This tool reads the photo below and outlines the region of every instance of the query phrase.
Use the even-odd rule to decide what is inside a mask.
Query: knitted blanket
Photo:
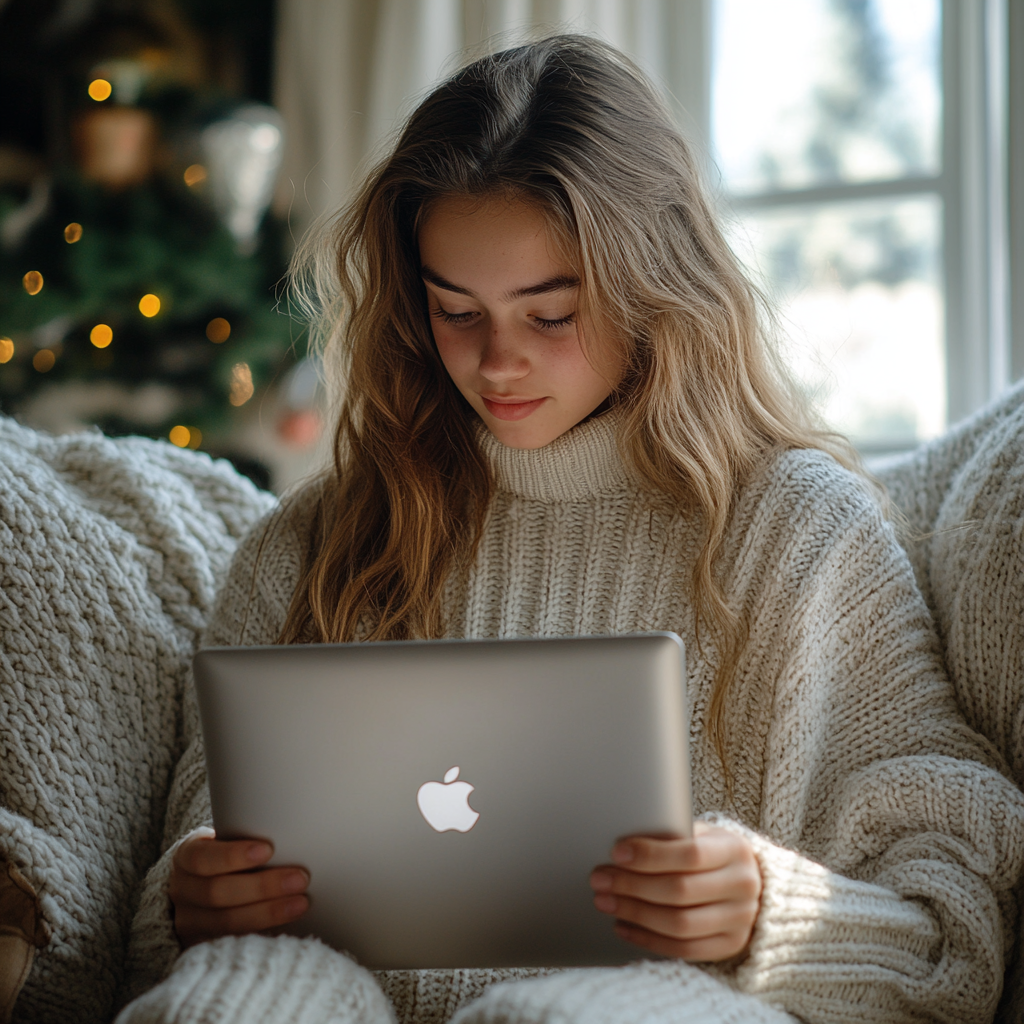
[[[0,918],[8,911],[23,916],[0,922],[5,968],[16,954],[27,978],[14,1009],[14,1021],[87,1024],[109,1020],[122,974],[134,894],[143,875],[158,856],[170,776],[180,752],[181,704],[187,666],[236,542],[273,502],[225,463],[144,439],[107,440],[97,432],[48,438],[0,416],[0,854],[12,882],[0,892]]]

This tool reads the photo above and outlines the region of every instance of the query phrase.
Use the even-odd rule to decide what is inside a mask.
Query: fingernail
[[[305,872],[297,870],[286,874],[281,882],[283,892],[288,893],[296,893],[304,891],[308,884],[308,877]]]
[[[616,922],[614,929],[615,933],[621,938],[628,940],[632,938],[632,930],[626,926]]]
[[[631,862],[635,856],[635,851],[630,843],[618,843],[612,850],[612,858],[616,863],[621,864]]]
[[[304,896],[297,896],[290,899],[286,905],[286,912],[289,917],[296,917],[305,912],[308,907],[308,899]]]
[[[612,876],[605,872],[599,871],[594,871],[591,876],[590,883],[592,888],[599,891],[604,891],[608,890],[612,887],[613,881]]]
[[[247,860],[251,863],[256,864],[260,863],[268,859],[272,854],[272,848],[268,843],[262,842],[255,842],[250,844],[246,851]]]
[[[601,893],[594,896],[594,905],[601,911],[610,913],[615,911],[617,906],[617,901],[615,897],[605,893]]]

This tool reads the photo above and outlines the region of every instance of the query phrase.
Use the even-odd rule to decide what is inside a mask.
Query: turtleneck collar
[[[618,442],[621,412],[614,408],[578,425],[542,448],[526,450],[505,446],[480,423],[477,441],[493,472],[497,488],[527,498],[545,501],[584,501],[601,494],[620,492],[631,487],[630,477],[619,453]]]

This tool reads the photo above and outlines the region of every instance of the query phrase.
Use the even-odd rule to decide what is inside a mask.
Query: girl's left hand
[[[611,852],[615,864],[598,866],[589,878],[597,909],[616,917],[616,933],[625,940],[661,955],[693,961],[708,962],[727,960],[741,953],[749,942],[757,917],[763,882],[759,865],[750,843],[743,836],[696,821],[692,839],[670,840],[634,837],[619,841]]]

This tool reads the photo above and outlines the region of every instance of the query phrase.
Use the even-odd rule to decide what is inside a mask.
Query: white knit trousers
[[[249,937],[225,938],[191,948],[177,961],[169,978],[123,1009],[114,1024],[394,1024],[393,1009],[370,973],[315,939]],[[563,971],[544,977],[494,985],[483,996],[456,1013],[451,1024],[796,1024],[791,1016],[753,997],[738,992],[698,969],[681,962],[647,962],[620,968]],[[431,1019],[422,1024],[442,1024]]]

